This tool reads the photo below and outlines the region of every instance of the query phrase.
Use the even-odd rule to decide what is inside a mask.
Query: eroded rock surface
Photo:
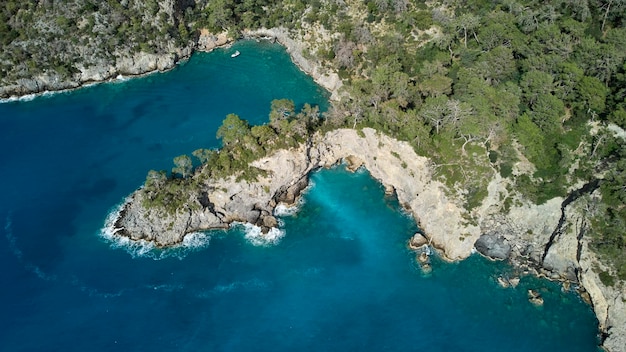
[[[496,233],[492,233],[483,235],[475,242],[475,247],[477,251],[486,256],[493,259],[502,260],[508,259],[509,255],[511,251],[511,247],[503,236],[501,236]]]

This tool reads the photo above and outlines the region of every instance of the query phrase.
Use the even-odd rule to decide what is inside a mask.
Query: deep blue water
[[[121,247],[99,236],[107,214],[141,183],[149,169],[171,169],[173,157],[201,147],[216,147],[215,131],[226,114],[234,112],[256,124],[266,122],[271,99],[292,98],[299,106],[307,102],[327,107],[326,93],[292,65],[282,47],[265,43],[239,42],[234,48],[194,55],[190,61],[169,72],[35,99],[31,101],[0,104],[0,234],[0,351],[162,351],[323,350],[542,351],[595,351],[597,323],[590,308],[571,292],[562,292],[560,285],[526,276],[515,290],[498,288],[495,278],[512,270],[502,263],[493,263],[476,256],[455,265],[434,259],[432,275],[422,276],[405,244],[417,228],[366,172],[348,173],[340,167],[316,173],[299,213],[282,219],[285,236],[274,246],[255,246],[246,239],[243,228],[207,234],[196,246],[163,251],[134,246]],[[546,304],[538,309],[526,300],[526,288],[540,289]],[[242,53],[237,59],[229,58],[236,48]]]

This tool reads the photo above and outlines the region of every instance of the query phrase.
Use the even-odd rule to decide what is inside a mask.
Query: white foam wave
[[[313,277],[321,275],[325,270],[324,268],[320,267],[311,267],[303,270],[292,270],[291,269],[290,274],[300,277],[304,276],[305,277]]]
[[[299,212],[301,208],[305,203],[305,199],[304,195],[310,191],[311,189],[315,187],[315,182],[311,179],[309,179],[308,184],[301,192],[300,196],[297,199],[293,204],[280,203],[274,208],[273,215],[280,217],[293,216]]]
[[[55,275],[46,273],[37,266],[31,264],[27,264],[26,267],[28,269],[34,273],[41,279],[45,281],[55,281],[59,278]]]
[[[183,241],[180,245],[181,247],[190,249],[199,248],[203,248],[208,246],[211,238],[207,233],[197,232],[192,233],[184,235]]]
[[[274,212],[274,216],[284,217],[287,216],[294,216],[300,209],[300,204],[288,205],[283,203],[279,203],[274,209],[273,214]]]
[[[27,94],[22,96],[12,96],[8,98],[2,99],[0,99],[0,103],[21,102],[28,102],[33,100],[39,97],[45,97],[63,93],[73,90],[74,89],[66,89],[68,90],[52,91],[43,91],[43,92]]]
[[[115,227],[115,222],[125,205],[131,200],[128,196],[124,201],[114,207],[107,216],[103,227],[100,231],[99,236],[107,242],[110,243],[110,247],[116,249],[122,249],[131,255],[132,258],[145,257],[157,260],[173,257],[183,259],[188,253],[207,247],[210,241],[210,235],[206,233],[196,232],[185,235],[181,243],[166,249],[157,248],[153,242],[144,240],[133,240],[128,237],[117,235],[120,229]]]
[[[12,96],[8,98],[2,99],[0,99],[0,103],[7,103],[21,101],[25,102],[27,101],[31,101],[36,98],[39,94],[27,94],[29,95],[19,96]]]
[[[272,228],[266,233],[262,233],[262,228],[253,224],[247,223],[238,223],[236,224],[242,226],[245,233],[244,238],[253,245],[258,246],[270,246],[278,244],[285,235],[285,231],[281,229],[277,228]]]
[[[156,246],[151,242],[143,240],[132,240],[127,237],[114,235],[110,237],[105,237],[110,243],[111,248],[116,249],[122,249],[131,255],[132,258],[145,257],[150,257],[154,259],[163,259],[158,256],[158,253],[155,253]]]
[[[155,285],[146,287],[153,290],[158,290],[167,292],[171,292],[180,291],[184,289],[184,285],[178,284],[174,285],[170,284],[163,284],[159,285]]]

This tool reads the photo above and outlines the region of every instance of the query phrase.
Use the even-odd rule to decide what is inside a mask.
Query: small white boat
[[[234,58],[240,55],[240,52],[239,51],[235,51],[232,55],[231,53],[231,57]]]

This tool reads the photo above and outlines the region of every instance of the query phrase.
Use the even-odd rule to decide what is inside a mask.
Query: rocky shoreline
[[[470,214],[452,198],[448,196],[444,185],[432,177],[432,166],[427,158],[416,155],[409,144],[395,140],[366,127],[361,133],[350,129],[332,131],[322,136],[318,134],[308,143],[291,150],[281,150],[268,157],[255,161],[253,165],[267,172],[268,177],[260,177],[257,182],[236,181],[235,177],[207,181],[188,197],[189,202],[175,214],[165,214],[157,210],[143,208],[140,191],[136,192],[124,206],[111,230],[119,235],[133,239],[151,241],[160,246],[167,246],[182,242],[186,234],[204,230],[229,227],[232,223],[247,222],[262,227],[266,232],[277,224],[274,211],[278,204],[293,204],[308,182],[310,172],[344,162],[352,171],[364,166],[391,193],[396,195],[400,203],[418,224],[426,241],[446,259],[453,261],[465,259],[475,251],[494,259],[508,260],[523,274],[533,274],[570,283],[589,299],[597,316],[604,341],[603,346],[610,351],[621,351],[626,337],[626,306],[620,298],[624,296],[620,288],[603,286],[593,267],[599,265],[584,236],[580,236],[582,213],[581,205],[574,199],[566,203],[564,199],[557,198],[539,206],[521,202],[504,215],[496,204],[501,192],[506,190],[505,181],[496,176],[490,185],[490,193],[483,206]],[[475,221],[467,221],[470,215]]]
[[[191,45],[180,48],[173,48],[170,52],[159,54],[150,54],[142,52],[129,56],[118,58],[114,65],[105,64],[86,67],[79,65],[79,72],[74,75],[71,80],[63,79],[57,74],[42,74],[26,79],[20,79],[13,85],[0,86],[0,100],[17,100],[26,96],[35,96],[53,92],[60,92],[72,90],[94,84],[116,80],[119,76],[128,77],[136,77],[158,72],[164,72],[174,68],[181,62],[189,59],[195,51],[209,52],[215,49],[232,44],[235,40],[226,32],[215,34],[202,30],[198,39]],[[331,99],[337,100],[339,97],[338,92],[343,83],[335,72],[326,72],[317,64],[303,57],[302,50],[306,45],[304,41],[295,40],[290,37],[287,29],[281,28],[272,28],[270,29],[248,30],[243,33],[243,39],[265,39],[278,42],[285,47],[293,62],[304,72],[309,75],[321,86],[328,90],[331,94]]]
[[[25,96],[40,95],[52,92],[61,92],[80,88],[88,85],[115,80],[120,76],[129,77],[141,76],[155,72],[163,72],[172,69],[179,63],[189,58],[193,52],[193,47],[184,47],[168,53],[160,54],[150,54],[141,52],[137,54],[118,59],[115,65],[106,65],[86,67],[79,67],[80,72],[75,74],[71,80],[65,80],[55,73],[50,74],[44,73],[28,79],[19,79],[14,85],[0,86],[0,99],[9,100],[15,100]]]

